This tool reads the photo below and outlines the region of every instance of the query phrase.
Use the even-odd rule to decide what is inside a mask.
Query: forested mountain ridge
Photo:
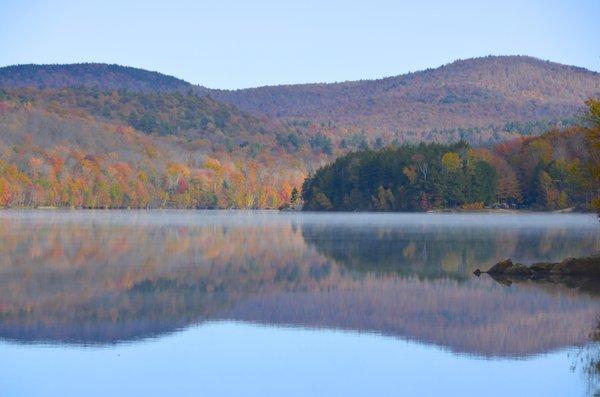
[[[433,69],[380,79],[334,83],[269,86],[236,90],[211,89],[158,73],[135,68],[95,63],[63,65],[17,65],[0,68],[0,88],[88,88],[103,91],[123,91],[150,93],[176,92],[206,96],[223,103],[227,103],[262,119],[278,119],[296,129],[306,129],[311,134],[330,140],[333,148],[339,147],[341,151],[362,149],[367,145],[381,147],[391,143],[430,141],[451,142],[463,139],[477,146],[502,141],[523,135],[536,135],[552,128],[573,125],[584,101],[600,95],[600,74],[585,69],[522,56],[489,56],[458,61]]]
[[[20,88],[27,87],[43,89],[47,88],[94,87],[104,91],[115,90],[125,90],[139,92],[162,91],[184,91],[193,88],[192,84],[178,78],[147,70],[111,64],[95,63],[82,63],[78,64],[57,64],[45,65],[31,64],[0,67],[0,87],[9,88]]]
[[[270,86],[238,90],[211,90],[210,95],[215,99],[232,104],[251,113],[292,120],[310,120],[334,127],[337,134],[346,135],[365,132],[368,137],[379,136],[385,140],[412,141],[434,140],[442,142],[463,138],[471,141],[469,133],[481,134],[487,137],[487,142],[504,140],[503,133],[512,128],[502,128],[508,123],[529,123],[537,121],[559,121],[570,118],[581,110],[583,101],[600,95],[600,74],[585,69],[522,56],[490,56],[458,61],[433,69],[380,79],[337,83]]]

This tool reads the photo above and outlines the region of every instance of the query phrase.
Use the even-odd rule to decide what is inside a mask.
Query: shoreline
[[[310,210],[308,212],[301,209],[256,208],[188,208],[166,207],[155,207],[138,208],[136,207],[112,208],[66,207],[45,206],[31,207],[26,207],[8,207],[4,208],[0,207],[0,211],[108,211],[147,211],[168,210],[191,211],[266,211],[293,213],[320,213],[324,214],[347,213],[380,214],[476,214],[509,214],[513,215],[520,214],[585,214],[594,215],[597,213],[591,210],[585,211],[572,208],[556,210],[516,209],[495,209],[491,208],[479,209],[465,209],[455,208],[437,209],[425,211],[319,211]]]

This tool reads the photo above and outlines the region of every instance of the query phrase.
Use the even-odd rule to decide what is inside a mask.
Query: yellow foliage
[[[203,164],[203,168],[212,170],[216,172],[220,171],[222,166],[220,161],[216,159],[208,157],[207,157]]]
[[[461,161],[460,157],[457,153],[453,152],[447,152],[449,153],[445,153],[442,157],[442,163],[445,168],[450,171],[456,171],[461,165]]]
[[[477,202],[473,203],[466,203],[462,205],[462,209],[469,210],[481,210],[485,208],[484,205],[484,203],[480,202]]]

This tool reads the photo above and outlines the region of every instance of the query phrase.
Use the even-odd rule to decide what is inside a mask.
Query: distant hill
[[[527,131],[528,127],[520,125],[537,121],[566,121],[578,113],[587,98],[600,96],[600,74],[581,68],[554,63],[524,56],[488,56],[488,57],[460,60],[438,68],[382,79],[323,84],[281,85],[238,90],[211,90],[211,97],[234,105],[253,114],[295,120],[302,119],[320,122],[326,126],[333,126],[341,134],[365,131],[369,137],[377,134],[401,140],[449,140],[439,136],[446,134],[455,139],[471,133],[500,133],[513,129],[537,133],[542,131]],[[504,136],[488,136],[488,142],[502,140]]]
[[[0,68],[0,87],[12,88],[29,87],[42,89],[51,88],[80,87],[96,87],[101,90],[116,90],[120,89],[139,92],[160,91],[179,91],[191,89],[192,84],[177,78],[159,73],[136,68],[97,63],[82,63],[80,64],[52,65],[37,65],[33,64],[8,66]]]

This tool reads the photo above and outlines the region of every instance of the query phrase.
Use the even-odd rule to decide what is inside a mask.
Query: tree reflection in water
[[[107,344],[160,336],[208,320],[236,320],[266,324],[339,329],[377,333],[439,345],[453,351],[484,356],[526,356],[571,346],[585,346],[600,311],[598,298],[584,290],[558,284],[516,283],[507,289],[490,279],[474,279],[469,275],[473,269],[509,256],[521,261],[552,260],[598,251],[597,234],[576,221],[538,224],[534,218],[529,226],[490,228],[491,217],[466,226],[450,220],[432,224],[379,222],[353,223],[317,221],[304,215],[280,216],[273,214],[241,218],[211,213],[148,213],[76,214],[5,216],[0,224],[0,337],[20,342]]]

